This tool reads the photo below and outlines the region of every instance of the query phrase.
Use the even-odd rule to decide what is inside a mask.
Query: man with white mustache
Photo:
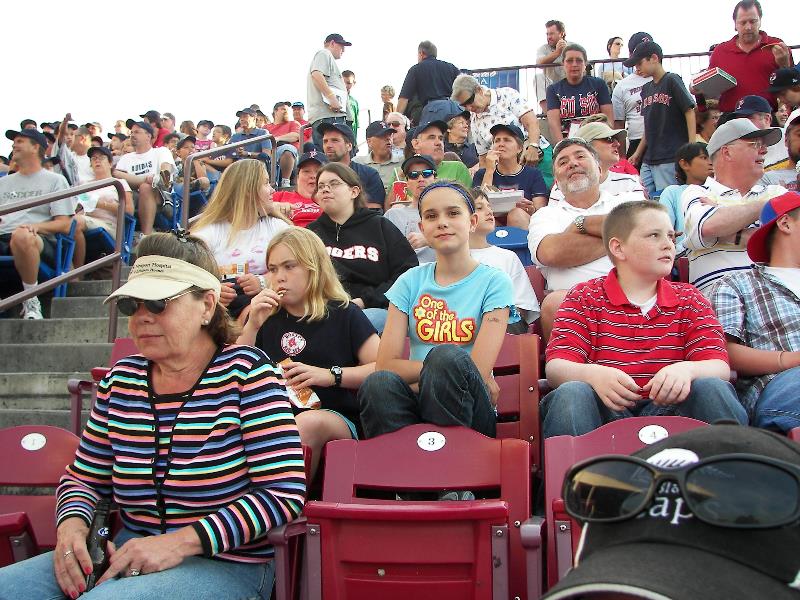
[[[602,230],[605,217],[617,204],[641,199],[641,194],[629,193],[614,195],[600,190],[600,166],[597,151],[581,138],[567,138],[557,144],[553,153],[553,172],[559,188],[564,194],[564,200],[537,210],[531,218],[528,236],[528,243],[532,258],[546,279],[547,289],[554,291],[543,300],[540,317],[545,341],[549,336],[556,310],[567,291],[575,284],[608,274],[612,267],[602,240]]]

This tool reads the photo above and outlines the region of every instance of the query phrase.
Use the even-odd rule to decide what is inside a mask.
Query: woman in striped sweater
[[[128,282],[108,298],[115,298],[120,312],[130,316],[129,329],[140,353],[118,362],[99,386],[97,399],[73,463],[67,469],[57,493],[58,538],[55,551],[0,570],[0,597],[19,599],[76,597],[85,591],[86,575],[93,570],[85,542],[95,503],[111,496],[119,508],[123,527],[109,547],[111,565],[86,598],[167,598],[176,599],[269,598],[274,574],[266,531],[297,517],[305,500],[305,480],[299,435],[277,368],[260,349],[228,344],[235,336],[226,310],[219,304],[220,284],[214,259],[202,240],[182,234],[153,234],[143,240]]]

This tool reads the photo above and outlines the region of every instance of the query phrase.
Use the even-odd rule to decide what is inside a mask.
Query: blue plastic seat
[[[508,226],[499,226],[487,236],[487,241],[492,245],[507,249],[515,252],[524,266],[528,266],[533,264],[528,245],[527,231],[520,228]]]

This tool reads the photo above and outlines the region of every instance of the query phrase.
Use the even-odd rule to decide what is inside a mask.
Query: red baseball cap
[[[747,244],[747,252],[753,262],[768,262],[770,257],[770,249],[767,245],[767,239],[770,231],[774,228],[778,218],[785,214],[800,207],[800,193],[794,192],[787,192],[768,201],[762,209],[760,217],[760,226],[752,235]]]

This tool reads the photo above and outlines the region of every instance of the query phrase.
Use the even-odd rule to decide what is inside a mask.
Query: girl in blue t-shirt
[[[439,180],[426,188],[419,196],[420,230],[437,256],[435,262],[413,268],[402,274],[386,293],[389,302],[388,317],[379,348],[375,374],[369,376],[359,390],[362,427],[367,438],[393,431],[412,424],[425,422],[443,426],[463,425],[494,437],[496,421],[494,408],[499,390],[492,376],[492,369],[502,344],[510,311],[514,311],[512,285],[507,274],[479,263],[470,255],[469,234],[478,224],[471,196],[462,185]],[[405,358],[406,336],[410,341],[410,356]]]

